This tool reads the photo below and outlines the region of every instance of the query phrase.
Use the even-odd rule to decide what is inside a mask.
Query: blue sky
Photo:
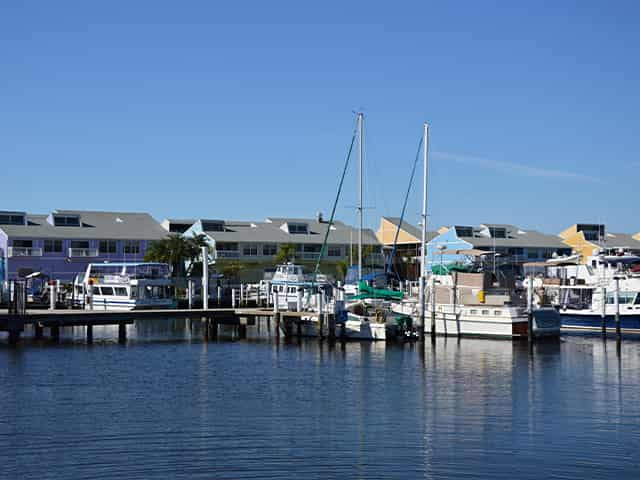
[[[233,2],[187,1],[36,2],[25,0],[0,6],[0,208],[44,212],[59,208],[147,211],[155,216],[260,219],[270,216],[310,216],[330,210],[354,122],[353,110],[365,112],[367,153],[365,183],[368,225],[377,226],[380,215],[398,215],[424,120],[431,123],[430,225],[510,223],[554,233],[575,222],[604,222],[611,231],[640,232],[637,203],[640,61],[638,57],[640,8],[636,2],[357,2]],[[338,218],[355,223],[356,163],[352,164]],[[419,183],[412,193],[406,219],[416,224],[420,212]]]

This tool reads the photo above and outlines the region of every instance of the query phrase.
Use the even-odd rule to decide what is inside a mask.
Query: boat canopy
[[[432,265],[431,269],[433,274],[438,275],[447,275],[453,272],[469,272],[470,270],[469,265],[458,263],[454,263],[450,264],[436,264]]]
[[[398,300],[403,299],[405,293],[398,291],[386,289],[377,289],[370,287],[365,281],[359,281],[358,288],[359,294],[349,298],[357,300],[366,299]]]

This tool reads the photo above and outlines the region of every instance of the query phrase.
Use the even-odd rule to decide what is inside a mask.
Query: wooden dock
[[[304,319],[317,318],[320,322],[324,316],[329,322],[331,315],[320,316],[318,312],[304,312],[276,311],[264,308],[212,308],[208,309],[176,309],[119,311],[62,309],[56,310],[26,310],[24,314],[17,315],[6,310],[0,310],[0,331],[9,332],[9,341],[12,345],[17,343],[26,325],[33,326],[36,338],[43,338],[45,328],[49,330],[52,339],[59,340],[60,329],[64,327],[86,327],[86,336],[88,344],[93,341],[93,326],[119,326],[118,340],[126,343],[126,326],[132,324],[137,320],[171,319],[186,318],[202,320],[205,339],[217,338],[218,325],[229,325],[237,327],[240,338],[246,337],[246,326],[255,324],[262,317],[269,322],[274,319],[276,336],[279,336],[281,321],[284,325],[284,331],[290,334],[301,331],[300,326]],[[298,329],[293,328],[297,323]]]

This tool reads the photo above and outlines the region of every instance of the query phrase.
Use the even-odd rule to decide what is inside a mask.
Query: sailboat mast
[[[426,122],[424,125],[423,154],[423,188],[422,209],[421,218],[422,216],[421,257],[421,277],[426,278],[426,265],[425,258],[426,260],[427,227],[427,190],[428,170],[429,130],[429,126]]]
[[[358,148],[359,166],[358,173],[359,171],[358,180],[359,195],[358,208],[359,225],[358,238],[358,280],[362,280],[362,251],[363,229],[363,114],[361,111],[358,115]]]
[[[420,320],[420,338],[424,336],[426,312],[426,297],[425,293],[426,283],[426,251],[427,219],[427,203],[428,169],[429,125],[425,122],[424,127],[423,150],[423,181],[422,216],[421,260],[419,286]]]

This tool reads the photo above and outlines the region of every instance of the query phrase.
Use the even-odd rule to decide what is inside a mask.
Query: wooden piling
[[[50,327],[50,333],[52,340],[57,341],[59,341],[60,337],[60,327],[56,325],[57,326],[54,326]]]
[[[93,325],[89,324],[86,327],[86,340],[88,344],[92,344],[93,342]]]
[[[42,326],[39,322],[36,322],[34,325],[34,334],[36,339],[40,339],[43,338],[43,330],[44,330]]]
[[[118,324],[118,342],[121,343],[126,343],[127,339],[126,330],[126,323],[122,322]]]

